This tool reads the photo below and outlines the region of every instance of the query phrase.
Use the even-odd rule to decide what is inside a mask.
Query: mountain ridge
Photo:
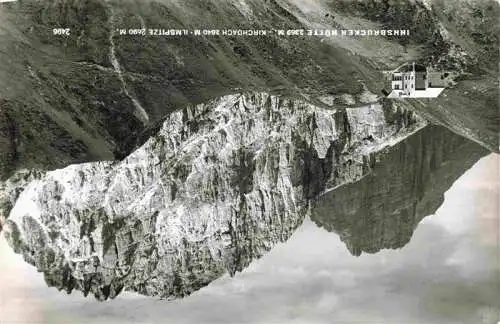
[[[98,162],[75,165],[48,173],[28,184],[15,203],[4,232],[9,244],[29,262],[45,273],[47,284],[69,291],[75,289],[94,294],[100,300],[114,297],[123,289],[164,298],[183,297],[206,285],[223,274],[241,271],[253,260],[260,257],[276,244],[287,240],[309,212],[309,201],[329,188],[357,180],[370,172],[373,161],[369,158],[370,152],[384,149],[427,125],[425,121],[413,113],[406,115],[375,105],[336,111],[316,107],[301,101],[288,100],[262,92],[227,96],[174,113],[165,121],[161,130],[141,147],[121,162]]]
[[[357,3],[358,11],[337,6],[327,6],[318,0],[308,5],[318,10],[305,10],[299,1],[267,1],[260,5],[255,1],[238,2],[190,1],[181,3],[174,1],[125,1],[120,4],[98,0],[78,1],[44,1],[27,0],[0,5],[0,57],[7,64],[0,67],[0,90],[2,122],[0,129],[17,129],[16,141],[11,141],[4,131],[0,132],[4,138],[15,146],[1,147],[2,152],[15,150],[14,158],[0,163],[0,177],[5,180],[19,169],[56,169],[70,164],[90,161],[122,159],[145,141],[152,128],[170,113],[191,104],[196,104],[241,90],[269,92],[336,108],[349,106],[348,102],[338,98],[346,94],[357,100],[365,90],[380,97],[384,77],[380,71],[413,60],[439,61],[447,67],[448,62],[462,74],[457,85],[446,90],[443,96],[434,101],[419,100],[393,103],[423,114],[434,123],[442,125],[494,151],[498,151],[498,112],[496,77],[483,71],[496,60],[491,55],[494,38],[476,36],[495,30],[487,13],[488,1],[480,11],[462,9],[464,16],[471,19],[470,26],[454,27],[457,22],[441,21],[454,13],[448,4],[436,1],[435,8],[404,2],[395,3],[396,11],[387,13],[381,26],[377,14],[384,2]],[[133,36],[111,37],[111,7],[114,13],[114,28],[206,27],[219,28],[234,26],[241,28],[290,29],[318,27],[327,28],[356,28],[362,25],[400,28],[399,13],[411,18],[410,28],[422,28],[421,35],[433,35],[443,51],[438,56],[430,46],[435,42],[424,37],[410,36],[408,44],[401,44],[401,40],[381,37],[337,39],[270,37],[186,37],[174,38]],[[115,40],[115,55],[123,76],[121,81],[113,66],[110,38]],[[52,28],[67,27],[72,29],[70,37],[53,36]],[[139,105],[151,119],[145,126],[137,112]],[[492,3],[493,12],[498,11],[498,4]],[[202,14],[199,8],[206,8],[208,14]],[[444,16],[437,9],[446,8]]]

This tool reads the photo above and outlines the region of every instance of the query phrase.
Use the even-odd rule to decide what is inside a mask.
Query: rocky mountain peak
[[[377,104],[340,110],[320,108],[302,101],[286,99],[264,93],[245,93],[225,96],[200,105],[190,106],[166,118],[159,132],[121,162],[103,162],[80,164],[47,173],[40,179],[30,183],[18,198],[7,222],[6,236],[13,248],[44,273],[48,284],[69,291],[77,289],[103,299],[115,296],[123,289],[164,298],[182,297],[206,285],[226,272],[232,274],[243,269],[253,260],[261,256],[277,243],[287,240],[308,213],[310,200],[331,188],[358,180],[370,173],[372,162],[370,153],[382,150],[427,125],[418,115],[389,109]]]

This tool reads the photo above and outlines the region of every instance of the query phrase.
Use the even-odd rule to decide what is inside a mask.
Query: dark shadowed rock
[[[315,223],[329,231],[337,233],[352,254],[375,253],[383,249],[397,249],[406,245],[410,240],[419,222],[425,217],[433,214],[441,205],[444,200],[444,194],[459,177],[479,159],[488,153],[486,149],[441,127],[429,126],[394,146],[370,155],[373,164],[371,172],[361,180],[340,187],[319,197],[315,203],[311,217]]]

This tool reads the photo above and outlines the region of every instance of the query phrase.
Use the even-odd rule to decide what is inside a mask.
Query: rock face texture
[[[48,284],[69,291],[76,289],[104,300],[125,289],[163,298],[184,297],[227,272],[233,275],[281,241],[285,241],[310,211],[310,203],[321,194],[324,205],[331,198],[342,212],[330,220],[324,213],[314,219],[326,228],[339,232],[354,254],[403,245],[422,216],[435,209],[439,201],[433,190],[441,193],[455,175],[451,147],[461,150],[471,144],[450,135],[425,136],[419,133],[403,144],[396,144],[427,125],[416,113],[492,150],[498,151],[497,67],[496,20],[500,6],[488,0],[479,8],[462,0],[458,10],[437,0],[390,3],[386,1],[210,0],[107,1],[103,0],[27,0],[0,4],[0,63],[0,105],[0,225],[8,217],[6,234],[13,248],[44,273]],[[405,40],[386,37],[333,38],[309,37],[216,37],[212,36],[156,37],[117,34],[116,29],[168,27],[178,29],[226,29],[228,25],[243,29],[354,29],[374,25],[388,29],[411,28],[412,38]],[[458,70],[457,83],[436,101],[418,100],[391,103],[376,96],[384,86],[382,70],[391,70],[412,60]],[[71,28],[71,37],[57,37],[51,32],[55,25]],[[303,99],[286,101],[277,95]],[[346,200],[362,206],[347,207]],[[442,176],[443,183],[432,182]],[[393,152],[385,149],[397,145]]]
[[[32,181],[41,178],[44,174],[44,172],[33,170],[19,170],[11,177],[6,181],[0,183],[0,232],[2,229],[3,225],[19,196],[27,185]]]
[[[76,163],[95,161],[121,160],[145,142],[152,127],[178,108],[201,103],[239,91],[263,91],[300,98],[319,106],[322,99],[347,96],[348,100],[325,101],[327,106],[357,106],[366,91],[380,95],[384,85],[382,70],[391,70],[408,62],[434,63],[461,73],[456,85],[436,101],[416,100],[409,103],[409,107],[434,122],[498,152],[498,69],[497,18],[500,12],[500,6],[496,0],[474,1],[412,1],[240,0],[160,0],[156,1],[54,0],[25,0],[0,4],[0,63],[0,106],[0,154],[5,158],[0,161],[0,181],[6,180],[19,170],[29,169],[52,170]],[[204,36],[169,37],[126,35],[116,35],[116,29],[159,28],[192,29],[225,29],[230,26],[240,29],[356,29],[377,26],[389,29],[410,28],[410,38],[372,37],[226,37]],[[69,37],[55,36],[52,31],[56,25],[72,29]]]
[[[337,233],[353,255],[364,253],[375,253],[383,249],[394,249],[401,248],[409,242],[419,222],[425,217],[433,214],[441,205],[444,199],[444,194],[459,177],[484,155],[489,152],[477,144],[454,134],[442,127],[428,126],[394,146],[370,155],[370,159],[374,161],[371,173],[357,182],[348,184],[321,196],[315,203],[311,217],[315,223],[329,231]]]
[[[287,240],[308,213],[311,200],[331,188],[358,180],[370,172],[374,162],[374,153],[396,143],[425,126],[426,122],[414,114],[376,104],[356,108],[331,110],[316,107],[301,101],[289,100],[263,93],[246,93],[227,96],[175,112],[165,119],[159,132],[121,162],[102,162],[74,165],[47,173],[27,186],[18,199],[8,218],[5,234],[12,248],[44,273],[47,284],[70,292],[74,289],[93,294],[100,300],[114,297],[124,289],[151,296],[170,298],[186,296],[226,273],[234,274],[272,248],[274,244]]]

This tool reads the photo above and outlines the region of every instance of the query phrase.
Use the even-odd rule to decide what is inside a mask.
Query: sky
[[[7,247],[4,238],[0,237],[0,323],[48,323],[52,324],[79,323],[130,323],[201,324],[205,323],[230,324],[271,324],[276,323],[307,324],[446,324],[475,323],[495,324],[500,321],[500,257],[499,238],[500,228],[499,205],[500,181],[500,155],[492,154],[482,159],[459,179],[445,195],[445,201],[435,214],[424,219],[418,227],[410,243],[400,250],[386,250],[373,255],[351,256],[336,234],[329,233],[307,220],[287,243],[277,246],[267,255],[233,278],[224,277],[184,300],[164,301],[126,293],[111,301],[100,303],[90,298],[86,299],[78,292],[68,295],[46,286],[41,275]]]

